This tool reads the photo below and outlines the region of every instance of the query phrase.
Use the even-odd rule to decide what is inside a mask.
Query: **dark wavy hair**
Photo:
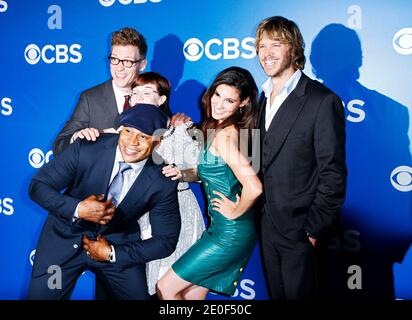
[[[202,124],[201,129],[206,138],[208,129],[222,129],[231,125],[234,125],[238,130],[243,129],[255,129],[258,105],[258,88],[251,74],[248,70],[238,67],[229,67],[218,74],[211,85],[202,97],[202,104],[204,115],[204,120]],[[212,112],[211,99],[215,92],[217,87],[223,84],[236,88],[239,94],[240,100],[243,101],[249,97],[249,101],[242,109],[240,112],[240,108],[220,124],[212,116]]]
[[[132,89],[135,87],[140,85],[151,84],[155,85],[156,89],[161,97],[163,94],[166,98],[165,102],[158,107],[170,117],[172,114],[170,109],[169,102],[171,91],[171,85],[169,80],[156,72],[146,72],[138,75],[132,84]]]
[[[279,16],[274,16],[266,19],[261,22],[258,27],[256,31],[256,35],[255,44],[257,54],[259,50],[259,44],[262,38],[265,33],[270,39],[284,41],[290,45],[290,56],[291,56],[293,65],[295,69],[303,69],[305,64],[305,59],[304,52],[305,44],[301,33],[296,23],[283,17]]]

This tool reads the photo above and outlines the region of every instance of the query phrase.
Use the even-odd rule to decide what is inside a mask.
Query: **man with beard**
[[[256,49],[261,66],[269,78],[262,86],[263,91],[257,126],[261,133],[261,178],[264,185],[263,212],[261,224],[261,241],[263,264],[271,300],[295,300],[315,298],[319,293],[319,258],[318,254],[319,246],[336,224],[341,206],[345,198],[346,184],[345,144],[345,119],[343,106],[339,97],[320,83],[309,78],[301,71],[305,67],[304,42],[299,29],[295,23],[283,17],[275,16],[266,19],[259,24],[256,33]]]

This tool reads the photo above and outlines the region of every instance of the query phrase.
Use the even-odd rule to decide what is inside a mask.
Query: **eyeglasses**
[[[110,64],[114,65],[118,65],[121,62],[124,67],[130,68],[136,63],[138,63],[144,60],[144,58],[142,58],[138,60],[134,61],[126,59],[119,59],[115,57],[109,56],[108,57]]]
[[[131,95],[132,96],[141,94],[141,95],[145,96],[149,96],[153,94],[159,94],[159,92],[149,88],[145,87],[135,87],[132,92]]]

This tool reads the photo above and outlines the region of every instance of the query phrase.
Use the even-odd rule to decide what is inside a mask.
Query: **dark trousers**
[[[104,284],[97,278],[96,277],[95,284],[95,299],[98,300],[108,300],[110,299],[110,295],[109,294],[105,288]]]
[[[286,238],[280,233],[267,214],[264,214],[261,222],[261,254],[263,261],[263,267],[269,293],[271,299],[276,300],[305,300],[318,298],[319,291],[318,260],[317,250],[312,245],[309,241],[303,242]]]
[[[96,279],[95,296],[96,300],[111,300],[110,295],[105,288],[104,284],[97,278]],[[152,295],[150,295],[150,300],[155,301],[159,301],[159,298],[156,293]]]
[[[51,274],[47,273],[38,276],[32,277],[30,282],[28,299],[39,300],[55,300],[70,299],[77,280],[85,270],[89,270],[95,273],[96,277],[104,287],[109,299],[134,300],[148,300],[149,296],[147,288],[145,268],[145,264],[138,265],[133,267],[124,269],[120,271],[114,268],[113,264],[106,262],[98,262],[91,259],[86,255],[85,251],[81,251],[78,255],[68,261],[59,267],[61,272],[61,276],[54,272]],[[55,287],[52,282],[57,283],[50,277],[59,277],[61,280],[61,289]]]

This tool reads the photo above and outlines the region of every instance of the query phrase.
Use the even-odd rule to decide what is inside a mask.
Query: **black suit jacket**
[[[79,100],[69,120],[65,124],[63,128],[58,135],[53,144],[53,153],[56,155],[61,152],[69,146],[72,135],[79,130],[90,127],[98,129],[114,128],[119,126],[118,119],[119,116],[112,83],[112,79],[89,89],[81,93]]]
[[[274,224],[285,237],[300,241],[307,241],[306,231],[319,240],[336,221],[345,196],[346,186],[345,143],[345,121],[344,110],[341,100],[331,91],[319,82],[312,80],[302,73],[301,77],[296,87],[282,104],[272,121],[266,133],[264,122],[266,99],[263,99],[260,108],[257,127],[261,129],[261,175],[264,186],[264,214],[269,215]]]
[[[99,138],[95,143],[77,140],[59,155],[38,171],[32,180],[29,189],[30,198],[49,212],[38,242],[33,269],[33,276],[44,274],[50,265],[60,265],[72,258],[82,250],[82,235],[93,235],[97,231],[102,235],[114,246],[116,254],[116,261],[114,266],[120,270],[127,267],[166,257],[172,253],[176,246],[180,230],[180,218],[177,194],[177,183],[164,176],[161,171],[162,166],[154,164],[149,158],[136,180],[117,208],[113,219],[106,225],[102,226],[80,219],[74,222],[72,218],[78,203],[90,195],[106,194],[114,163],[118,134]],[[152,238],[145,240],[141,240],[138,219],[150,210],[150,221],[152,228]]]

